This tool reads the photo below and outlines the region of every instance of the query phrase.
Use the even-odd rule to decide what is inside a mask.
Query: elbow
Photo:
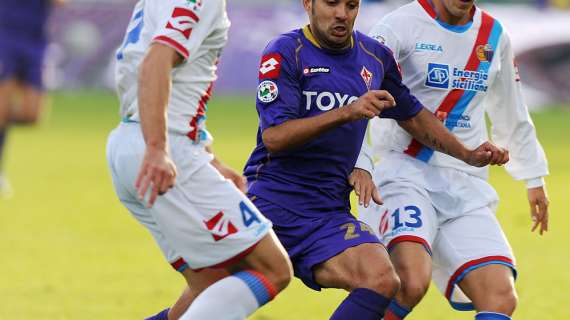
[[[283,139],[280,138],[278,132],[275,132],[274,128],[269,128],[265,130],[264,130],[262,134],[262,140],[265,147],[269,152],[270,153],[276,153],[282,151],[283,151],[284,147],[283,143]]]

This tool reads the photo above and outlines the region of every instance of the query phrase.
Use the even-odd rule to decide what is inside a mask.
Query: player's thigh
[[[314,267],[314,276],[316,281],[320,286],[328,288],[339,288],[347,290],[352,290],[358,288],[368,288],[377,291],[384,289],[388,291],[392,291],[394,287],[399,285],[393,268],[386,250],[380,243],[364,243],[353,247],[349,248],[328,260]]]
[[[374,205],[367,208],[359,207],[359,213],[360,219],[372,227],[372,228],[379,236],[381,240],[387,247],[390,252],[400,243],[405,242],[417,243],[423,246],[428,254],[431,254],[431,246],[436,235],[438,227],[438,219],[430,198],[427,192],[419,188],[414,183],[403,182],[393,182],[382,185],[380,188],[384,202],[382,206]]]
[[[514,257],[511,248],[491,208],[483,207],[445,222],[441,227],[434,243],[433,254],[434,262],[433,279],[438,287],[456,308],[473,308],[471,301],[460,288],[460,283],[471,273],[486,266],[495,265],[501,266],[499,270],[508,270],[512,275],[516,275]]]
[[[114,188],[117,195],[122,203],[136,219],[140,223],[151,233],[166,259],[176,270],[182,271],[188,268],[188,265],[180,252],[176,250],[168,229],[164,228],[163,222],[160,220],[161,216],[154,210],[147,208],[146,204],[138,198],[137,192],[134,185],[136,180],[144,152],[145,146],[139,126],[135,124],[120,124],[109,136],[107,147],[107,158]],[[189,227],[184,221],[180,221],[182,226]]]
[[[192,269],[216,266],[233,262],[253,251],[260,240],[266,236],[271,229],[271,223],[266,219],[243,193],[238,190],[232,182],[224,178],[211,164],[207,163],[196,169],[186,168],[185,164],[178,162],[179,175],[173,188],[158,199],[152,209],[159,225],[176,250],[182,254]],[[191,171],[190,175],[183,171]],[[206,152],[200,149],[196,152]]]

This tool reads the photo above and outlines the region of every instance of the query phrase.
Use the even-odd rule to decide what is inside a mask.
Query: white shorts
[[[454,169],[434,167],[403,154],[391,154],[375,169],[374,180],[384,201],[382,206],[372,205],[367,208],[359,207],[359,218],[374,229],[389,250],[399,242],[409,241],[422,244],[433,259],[433,280],[455,309],[460,310],[473,310],[472,303],[459,288],[458,284],[470,271],[489,264],[501,264],[510,267],[515,273],[513,252],[495,216],[495,210],[498,200],[496,193],[485,180]]]
[[[210,267],[218,267],[236,260],[250,252],[255,246],[271,229],[271,224],[233,183],[223,177],[210,163],[212,156],[205,151],[204,145],[195,144],[184,135],[169,135],[170,154],[177,168],[178,173],[174,187],[158,198],[152,208],[147,208],[144,201],[139,201],[134,185],[145,150],[145,145],[139,123],[121,123],[110,135],[107,147],[107,156],[116,193],[121,201],[139,222],[150,231],[166,258],[176,270],[181,271],[188,267],[194,270]]]

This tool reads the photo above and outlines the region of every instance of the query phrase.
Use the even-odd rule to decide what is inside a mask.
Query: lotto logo
[[[432,63],[429,63],[428,66],[427,78],[425,84],[426,86],[438,88],[449,89],[449,65]]]
[[[235,226],[229,219],[225,219],[224,212],[220,211],[215,216],[208,220],[203,222],[212,235],[213,239],[217,242],[227,237],[232,234],[238,233],[238,229]]]
[[[178,7],[173,10],[172,16],[168,23],[167,22],[166,28],[178,31],[187,39],[189,39],[192,32],[193,25],[199,22],[199,18],[194,12],[190,10],[185,8],[180,8]]]
[[[261,61],[262,61],[259,70],[259,79],[274,79],[278,78],[280,74],[282,58],[280,54],[276,53],[270,54],[264,56]]]

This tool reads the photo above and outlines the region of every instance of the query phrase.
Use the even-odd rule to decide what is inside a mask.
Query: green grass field
[[[184,287],[183,279],[166,264],[147,231],[134,220],[115,198],[105,160],[105,145],[108,132],[118,123],[117,100],[110,94],[96,93],[54,94],[52,111],[40,126],[33,128],[15,128],[10,134],[5,167],[15,190],[15,197],[0,202],[0,319],[141,319],[172,303]],[[502,198],[498,214],[518,258],[519,277],[517,285],[521,301],[515,319],[570,319],[568,300],[570,277],[566,264],[570,262],[568,246],[570,225],[570,216],[566,211],[570,206],[570,144],[567,139],[570,133],[570,111],[557,108],[533,116],[548,156],[552,175],[547,179],[551,201],[551,230],[544,238],[530,233],[529,211],[523,183],[514,181],[501,169],[493,170],[492,180]],[[216,138],[214,148],[221,159],[240,170],[254,145],[257,121],[252,99],[234,98],[216,98],[209,107],[209,127]],[[256,313],[251,319],[266,320],[327,319],[337,304],[346,294],[338,289],[315,293],[296,281],[277,300]],[[432,288],[423,302],[408,319],[472,319],[474,314],[453,312],[436,288]]]

